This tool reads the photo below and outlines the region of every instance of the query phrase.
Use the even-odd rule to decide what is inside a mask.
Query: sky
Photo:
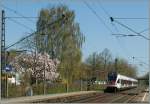
[[[70,10],[74,11],[76,16],[75,21],[79,23],[81,31],[85,36],[86,38],[85,42],[82,47],[83,59],[84,60],[91,54],[94,52],[98,52],[98,53],[102,52],[106,48],[108,48],[112,54],[114,58],[119,57],[126,59],[129,63],[138,66],[138,75],[141,76],[145,74],[148,70],[148,40],[140,37],[117,37],[111,34],[134,34],[134,33],[120,25],[115,22],[112,24],[109,18],[110,16],[114,18],[145,18],[143,19],[114,19],[120,22],[136,31],[136,32],[140,32],[144,30],[149,28],[148,22],[149,14],[149,5],[148,0],[126,0],[122,1],[116,0],[92,0],[92,2],[89,0],[85,0],[92,10],[88,8],[88,7],[83,0],[2,0],[0,7],[5,10],[6,17],[16,17],[23,16],[34,17],[38,17],[39,13],[42,8],[48,8],[59,5],[64,4],[68,6]],[[28,35],[28,33],[32,33],[32,31],[35,31],[37,18],[28,19],[24,19],[6,18],[6,25],[5,29],[6,35],[6,46],[10,45],[16,42],[21,38]],[[148,31],[146,31],[141,34],[148,37]],[[17,24],[13,21],[16,21],[24,25],[24,27]],[[12,48],[18,48],[16,46]],[[135,57],[134,59],[131,57]]]

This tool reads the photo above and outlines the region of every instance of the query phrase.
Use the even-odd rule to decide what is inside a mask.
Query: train
[[[108,72],[108,77],[105,91],[114,91],[115,92],[128,89],[134,88],[138,86],[138,80],[137,80],[134,78],[133,78],[123,75],[120,74],[115,72],[110,72],[109,74]]]

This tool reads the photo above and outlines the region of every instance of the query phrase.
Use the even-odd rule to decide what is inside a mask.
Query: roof
[[[129,77],[119,74],[118,75],[117,77],[120,79],[128,80],[133,81],[137,81],[135,82],[139,81],[133,78]]]

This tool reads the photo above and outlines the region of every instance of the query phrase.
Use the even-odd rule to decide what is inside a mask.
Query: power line
[[[116,45],[120,45],[118,46],[124,51],[122,52],[127,52],[125,54],[128,56],[132,56],[127,54],[129,53],[125,50],[127,49],[125,49],[121,46],[121,42],[119,41],[117,37],[116,36],[116,41],[119,43]],[[108,11],[105,11],[107,10],[103,7],[101,2],[99,1],[100,6],[101,8],[108,17],[109,19],[111,16]],[[116,24],[111,23],[117,31],[119,31],[115,25]],[[112,31],[109,32],[114,33]],[[110,30],[109,28],[108,30]]]
[[[110,32],[111,34],[112,32],[112,30],[106,25],[104,21],[97,13],[85,0],[83,0],[83,2],[92,12],[98,19],[102,24],[103,22],[103,24]]]
[[[100,19],[101,22],[104,24],[105,27],[111,32],[111,35],[113,33],[112,30],[105,23],[104,21],[101,21],[102,20],[99,16],[84,0],[83,1],[91,11],[98,17],[98,19]],[[104,7],[101,8],[104,10],[104,12],[107,14],[107,16],[110,18],[110,14],[104,9]],[[120,48],[123,50],[124,50],[120,44],[119,40],[116,38],[117,41],[119,43],[118,45],[119,45]],[[115,28],[117,29],[116,25]],[[128,54],[127,54],[129,56]],[[114,24],[115,25],[115,24]],[[118,30],[117,30],[118,31]],[[124,51],[123,51],[124,52]]]
[[[13,44],[8,46],[8,47],[5,48],[6,50],[11,47],[17,44],[30,37],[34,35],[36,33],[33,33],[21,39]]]
[[[142,37],[147,40],[150,40],[150,39],[142,35],[138,35],[130,34],[113,34],[111,35],[116,35],[118,37],[124,37],[131,36],[129,37],[134,36],[138,36]]]
[[[118,45],[123,52],[129,57],[132,56],[123,43],[123,41],[120,41],[118,37],[119,36],[115,36],[118,43]],[[114,23],[111,23],[114,28],[116,31],[117,32],[119,33],[119,31],[117,27]],[[112,33],[112,35],[113,35],[113,34]]]
[[[138,33],[142,33],[149,30],[150,28],[147,28],[143,30]]]
[[[141,20],[139,19],[144,20],[148,20],[150,18],[138,18],[134,17],[130,18],[132,17],[128,18],[124,18],[114,17],[114,19],[126,19],[137,20]]]
[[[98,1],[100,5],[100,7],[105,13],[108,17],[112,17],[111,16],[108,11],[104,8],[100,0],[98,0]]]
[[[121,49],[123,50],[123,53],[124,51],[127,56],[131,56],[131,54],[129,54],[129,53],[125,47],[123,48],[124,47],[120,44],[122,44],[118,38],[116,36],[116,41],[119,43],[117,44],[120,48]],[[108,17],[109,19],[111,17],[110,13],[104,8],[100,0],[99,3],[101,8]],[[119,31],[117,27],[114,23],[111,22],[112,25],[117,32],[119,32]]]
[[[15,16],[17,17],[5,17],[7,20],[7,18],[10,19],[8,18],[20,19],[30,19],[28,18],[32,19],[36,19],[40,17],[19,17]]]
[[[99,2],[101,6],[101,8],[110,19],[112,20],[113,18],[112,19],[110,15],[102,5],[101,2]],[[146,37],[140,34],[141,32],[142,33],[148,30],[149,29],[144,29],[143,31],[139,32],[139,33],[133,30],[131,29],[133,31],[139,35],[137,36],[140,36],[144,38],[146,38]],[[116,28],[115,24],[112,23],[112,24],[115,28],[118,32],[117,26]],[[134,19],[146,19],[144,18],[131,18]],[[128,19],[130,19],[129,17]],[[87,6],[87,3],[86,4]],[[126,17],[126,19],[127,19],[127,18]],[[117,40],[117,42],[118,42],[118,41]],[[119,43],[119,45],[120,45],[120,44]],[[121,48],[122,48],[122,47],[121,46]],[[131,56],[131,55],[130,54],[130,56]]]
[[[8,7],[2,4],[1,5],[1,6],[10,11],[16,14],[17,15],[18,15],[27,20],[31,22],[35,22],[33,21],[28,18],[27,18],[23,15],[15,10]]]
[[[146,39],[146,40],[150,40],[150,39],[142,35],[126,25],[124,25],[124,24],[116,20],[113,17],[110,17],[110,19],[112,23],[113,21],[116,22],[118,24],[133,32],[134,33],[138,35],[134,35],[134,36],[140,36]],[[128,36],[130,36],[128,35]],[[133,35],[132,36],[133,36]]]
[[[27,36],[18,41],[13,44],[8,46],[8,47],[5,48],[6,50],[11,47],[15,45],[28,38],[36,34],[37,32],[38,31],[34,31],[34,32]],[[55,23],[61,21],[63,19],[65,19],[66,21],[67,17],[66,18],[64,14],[63,13],[62,17],[61,17],[49,24],[47,26],[51,26]],[[43,30],[47,28],[46,26],[43,28]],[[23,25],[19,23],[19,24],[23,26]],[[15,22],[17,23],[16,20]]]
[[[35,31],[33,29],[17,21],[11,18],[8,19],[19,25],[23,27],[32,31]]]
[[[143,64],[148,66],[148,63],[146,63],[138,58],[136,57],[131,57],[134,59]]]

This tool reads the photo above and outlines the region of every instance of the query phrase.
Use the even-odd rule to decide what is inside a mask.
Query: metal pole
[[[46,85],[45,78],[45,62],[44,63],[44,96],[45,94],[46,90],[45,92],[46,89],[45,86],[46,88],[45,83]],[[44,60],[45,61],[45,58]]]
[[[115,62],[115,71],[117,72],[118,71],[117,66],[118,59],[116,57]]]
[[[7,78],[6,76],[7,80],[7,99],[8,97],[8,74],[6,74]]]
[[[1,86],[0,85],[1,92],[2,90],[2,67],[1,68],[0,74],[1,76],[1,80],[0,84]],[[2,33],[1,29],[0,28],[0,33]],[[0,61],[1,63],[1,55],[0,56]],[[2,24],[0,24],[0,27],[2,27]],[[1,93],[1,99],[2,97],[2,91]],[[0,67],[1,66],[3,65],[0,63]],[[0,37],[1,40],[3,38],[1,37]],[[2,18],[0,21],[2,22]],[[2,53],[0,50],[0,54]],[[1,13],[0,16],[2,17]]]
[[[149,100],[150,98],[150,39],[149,41]],[[150,18],[149,20],[149,40],[150,38]],[[150,15],[150,6],[149,7],[149,17]],[[150,0],[149,3],[150,4]]]
[[[1,76],[3,72],[2,71],[5,67],[6,65],[6,57],[5,53],[6,55],[5,50],[5,12],[6,11],[2,10],[2,17],[1,24],[2,22],[1,26],[2,24],[1,29],[1,65],[2,63],[1,67]],[[0,87],[4,88],[3,92],[4,90],[4,97],[7,97],[7,90],[6,92],[7,88],[6,87],[7,83],[7,79],[4,79],[4,83],[2,84],[5,84]],[[2,80],[2,82],[3,82],[3,81]]]

